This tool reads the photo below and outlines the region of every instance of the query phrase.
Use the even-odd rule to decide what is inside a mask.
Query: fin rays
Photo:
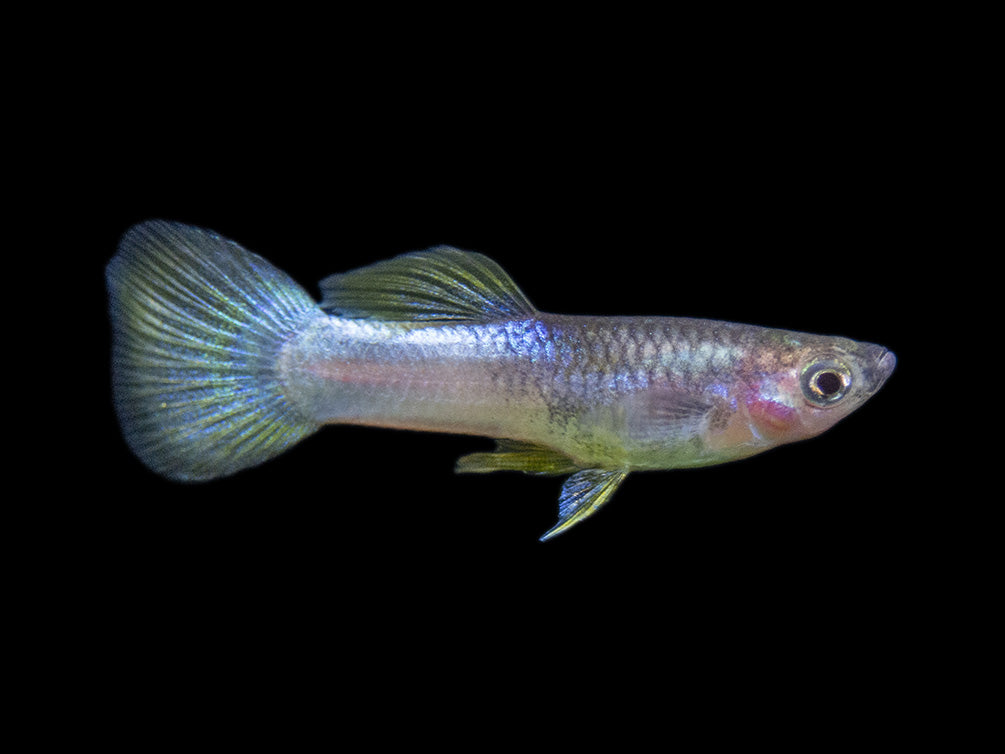
[[[316,425],[297,414],[286,399],[274,366],[279,347],[309,318],[322,315],[308,295],[281,271],[234,243],[206,231],[154,220],[128,230],[106,272],[113,326],[113,398],[126,441],[141,460],[157,472],[176,480],[198,480],[227,475],[271,458],[316,429]]]
[[[325,311],[345,317],[391,321],[484,321],[533,315],[535,309],[505,271],[495,262],[481,254],[442,246],[406,254],[356,270],[330,276],[320,283],[324,296],[321,306]]]
[[[503,470],[518,471],[530,474],[545,475],[559,475],[573,472],[579,468],[572,459],[557,451],[535,444],[503,439],[496,441],[496,451],[467,454],[458,459],[455,468],[456,473],[486,473]]]
[[[541,537],[541,541],[546,541],[566,531],[573,526],[592,515],[610,499],[614,492],[627,476],[628,471],[618,470],[587,469],[573,474],[564,483],[560,497],[558,523]]]
[[[541,542],[551,539],[592,515],[609,500],[617,488],[628,474],[628,470],[583,469],[571,458],[555,450],[539,445],[504,439],[497,441],[496,451],[467,454],[458,459],[455,468],[456,473],[487,473],[497,471],[519,471],[530,474],[543,475],[558,475],[573,472],[563,485],[559,501],[559,519],[555,526],[541,537]]]

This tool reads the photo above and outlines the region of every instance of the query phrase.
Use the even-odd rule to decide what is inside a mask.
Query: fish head
[[[746,397],[746,406],[752,434],[774,445],[810,438],[822,433],[853,412],[877,392],[893,372],[896,362],[894,354],[883,346],[836,337],[814,336],[792,333],[784,346],[775,351],[771,368],[759,370],[758,379],[753,380]]]

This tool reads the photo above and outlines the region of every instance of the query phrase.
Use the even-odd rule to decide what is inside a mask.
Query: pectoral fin
[[[625,411],[626,431],[633,439],[648,440],[657,439],[663,442],[681,444],[704,432],[712,415],[713,405],[704,399],[686,392],[665,388],[653,388],[628,396],[622,403]]]
[[[541,541],[545,541],[563,532],[591,515],[604,505],[627,475],[626,471],[594,469],[587,469],[574,474],[567,479],[562,488],[559,504],[559,522],[541,537]]]

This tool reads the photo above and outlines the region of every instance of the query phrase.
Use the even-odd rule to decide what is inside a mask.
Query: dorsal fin
[[[487,321],[532,316],[535,309],[505,271],[496,263],[482,254],[462,251],[448,246],[441,246],[422,251],[409,253],[345,273],[329,276],[320,282],[323,297],[321,308],[331,314],[352,318],[394,321]]]

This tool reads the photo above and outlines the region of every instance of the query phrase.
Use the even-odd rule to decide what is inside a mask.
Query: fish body
[[[711,465],[750,456],[775,446],[815,436],[849,414],[878,390],[894,368],[894,355],[883,347],[842,338],[709,320],[671,317],[599,317],[538,312],[499,266],[483,255],[442,247],[415,252],[323,280],[320,305],[266,260],[212,233],[172,223],[146,222],[128,231],[107,271],[113,327],[113,390],[119,418],[129,445],[149,467],[174,479],[195,480],[225,475],[267,460],[325,424],[354,424],[496,437],[497,451],[461,457],[458,472],[513,470],[542,474],[570,474],[561,494],[559,523],[542,538],[552,537],[598,510],[629,472]]]

